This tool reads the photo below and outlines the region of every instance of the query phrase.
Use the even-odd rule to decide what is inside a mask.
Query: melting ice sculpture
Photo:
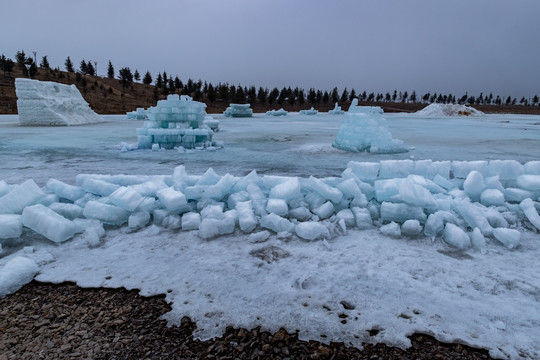
[[[225,110],[224,115],[227,117],[252,117],[253,115],[253,111],[250,107],[250,104],[233,104],[231,103],[229,107]]]
[[[147,112],[148,111],[143,108],[138,108],[134,111],[128,112],[127,115],[127,119],[130,120],[148,120]]]
[[[328,111],[329,114],[340,115],[345,113],[338,104],[336,101],[334,109]]]
[[[385,120],[382,116],[383,111],[380,107],[362,106],[358,106],[358,99],[353,99],[352,103],[347,113],[344,121],[332,145],[333,147],[344,150],[357,152],[366,151],[373,153],[399,153],[408,151],[401,140],[393,139]]]
[[[319,111],[315,110],[312,106],[311,109],[307,110],[300,110],[300,114],[305,115],[315,115],[319,113],[317,112]]]
[[[147,110],[148,121],[144,121],[144,127],[137,129],[139,148],[152,148],[154,144],[158,144],[160,148],[171,149],[179,147],[190,149],[201,147],[207,147],[211,145],[213,132],[205,123],[206,117],[206,106],[204,103],[193,101],[191,97],[184,95],[180,97],[176,94],[167,96],[167,100],[159,100],[157,106],[152,107]]]
[[[17,105],[20,125],[37,126],[56,126],[79,125],[103,122],[103,119],[91,109],[78,90],[75,85],[67,85],[54,82],[36,80],[21,78],[15,79],[15,89],[17,97]]]
[[[280,110],[271,110],[266,112],[266,115],[269,116],[285,116],[289,113],[282,108],[278,109]]]

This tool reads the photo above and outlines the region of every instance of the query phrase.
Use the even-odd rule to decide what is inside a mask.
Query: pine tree
[[[47,69],[50,69],[50,66],[48,61],[47,56],[43,56],[40,64],[40,67]]]
[[[305,103],[305,99],[304,90],[302,89],[300,89],[298,93],[298,102],[299,104],[303,104]]]
[[[316,103],[319,104],[321,103],[323,96],[323,94],[321,90],[317,90],[316,95]]]
[[[277,99],[279,95],[280,92],[279,91],[277,88],[275,88],[269,93],[268,100],[269,104],[270,104],[274,103]]]
[[[309,92],[308,93],[307,99],[310,104],[315,104],[316,100],[316,93],[314,89],[315,88],[310,88]]]
[[[15,56],[15,59],[18,64],[23,67],[26,61],[26,55],[23,49],[19,51],[18,50]]]
[[[80,64],[79,71],[82,74],[86,74],[87,72],[87,64],[85,60],[83,59]]]
[[[156,79],[155,86],[155,87],[160,88],[161,88],[163,83],[163,79],[161,73],[158,73],[158,75]]]
[[[328,91],[324,91],[323,97],[322,100],[323,104],[327,104],[329,102],[330,98]]]
[[[215,101],[217,97],[215,90],[212,84],[210,83],[208,86],[207,96],[208,100],[212,103],[215,102]]]
[[[258,91],[257,96],[258,101],[262,104],[265,104],[267,100],[268,94],[268,90],[261,87],[260,87]]]
[[[178,76],[176,76],[174,82],[175,80],[175,86],[178,90],[182,90],[184,86],[181,80],[180,80]]]
[[[342,93],[340,100],[343,103],[347,102],[349,95],[347,88],[345,88]]]
[[[394,90],[392,97],[392,102],[396,102],[397,96],[397,90]]]
[[[411,94],[410,99],[412,103],[416,103],[417,97],[415,90],[413,90],[413,92]]]
[[[247,93],[248,101],[251,104],[255,103],[257,99],[257,94],[256,89],[254,86],[250,86]]]
[[[237,103],[242,104],[246,102],[246,98],[245,93],[242,87],[238,85],[234,102]]]
[[[95,70],[94,66],[93,66],[91,61],[88,61],[87,65],[87,69],[86,74],[89,75],[94,76],[95,74]]]
[[[356,93],[354,88],[352,88],[349,96],[349,101],[351,101],[355,98],[357,97]]]
[[[280,92],[277,101],[279,105],[283,104],[283,103],[288,96],[287,91],[287,90],[284,86]]]
[[[148,71],[147,71],[143,79],[143,84],[148,85],[150,85],[152,82],[152,77],[150,72]]]
[[[231,102],[235,101],[236,97],[236,87],[233,85],[231,85],[229,89],[229,99],[227,99]]]
[[[3,53],[0,58],[0,66],[4,72],[4,75],[7,71],[7,73],[11,73],[13,71],[14,63],[11,59],[8,58],[7,59]]]
[[[339,101],[339,96],[337,87],[334,87],[333,91],[332,89],[331,98],[333,103],[334,103]]]
[[[174,82],[175,81],[171,78],[169,78],[168,83],[168,87],[169,93],[175,93],[176,89]]]
[[[127,88],[133,81],[133,76],[129,67],[125,67],[125,68],[120,69],[118,79],[121,81],[123,88]]]
[[[138,81],[140,80],[140,75],[137,69],[136,69],[133,75],[135,80]]]
[[[109,60],[108,64],[107,75],[108,78],[113,79],[114,77],[114,72],[115,74],[114,68],[111,61]]]
[[[539,99],[538,95],[535,95],[532,100],[532,104],[535,105],[537,105],[538,104],[540,99]]]
[[[75,72],[75,69],[73,69],[73,64],[68,56],[65,62],[64,63],[67,72]]]

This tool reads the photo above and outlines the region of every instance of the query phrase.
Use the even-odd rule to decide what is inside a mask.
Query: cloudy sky
[[[78,65],[82,59],[97,61],[99,74],[105,74],[107,64],[110,59],[117,70],[126,66],[143,74],[147,69],[154,75],[163,71],[181,78],[235,84],[280,88],[284,86],[325,89],[334,87],[379,92],[414,90],[418,93],[435,92],[476,95],[481,92],[519,97],[540,94],[540,0],[231,0],[46,0],[25,0],[21,1],[6,1],[0,8],[0,52],[13,59],[17,50],[23,50],[28,54],[37,51],[38,63],[43,55],[47,55],[51,66],[63,68],[67,55]]]

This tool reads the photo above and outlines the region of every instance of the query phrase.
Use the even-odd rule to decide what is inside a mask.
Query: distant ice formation
[[[146,112],[149,120],[144,122],[144,127],[137,129],[139,148],[153,148],[158,145],[159,148],[170,149],[181,147],[185,149],[202,148],[209,147],[213,145],[212,141],[213,131],[205,124],[205,120],[212,120],[214,119],[207,119],[204,103],[193,101],[191,97],[184,95],[180,97],[176,94],[167,96],[167,100],[160,100],[156,107],[152,107]],[[215,121],[210,124],[216,126]]]
[[[250,104],[233,104],[231,103],[229,107],[225,110],[224,115],[227,117],[252,117],[253,115],[253,111],[250,107]]]
[[[354,99],[347,113],[344,121],[340,129],[332,146],[343,150],[356,152],[367,151],[373,153],[397,153],[408,152],[401,140],[393,139],[385,120],[382,116],[383,112],[380,107],[362,106],[358,106],[358,99]]]
[[[266,115],[271,116],[285,116],[289,113],[282,108],[278,109],[280,110],[271,110],[266,112]]]
[[[307,110],[300,110],[300,114],[305,115],[315,115],[319,113],[317,112],[319,111],[315,110],[312,106],[311,109]]]
[[[483,116],[484,113],[471,107],[463,105],[455,104],[441,104],[433,103],[420,110],[416,112],[417,115],[426,116]]]
[[[337,102],[336,101],[334,109],[328,111],[329,114],[340,115],[345,113],[346,112],[342,110],[340,106],[339,107]]]
[[[138,108],[134,111],[128,112],[127,115],[127,119],[130,120],[148,120],[147,112],[148,111],[143,108]]]
[[[75,85],[67,85],[54,82],[33,80],[32,79],[18,78],[15,81],[19,119],[20,125],[35,126],[53,126],[80,125],[103,122],[103,119],[91,109],[78,90]]]

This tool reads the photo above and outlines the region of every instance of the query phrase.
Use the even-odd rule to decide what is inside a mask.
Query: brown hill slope
[[[134,82],[125,89],[119,80],[96,76],[91,76],[51,69],[39,68],[38,73],[31,78],[43,81],[50,81],[67,84],[75,84],[85,99],[89,103],[93,110],[100,114],[124,114],[139,107],[147,108],[156,104],[157,100],[166,98],[166,96],[153,86]],[[17,114],[17,98],[15,92],[15,77],[29,77],[16,63],[12,73],[0,74],[0,114]],[[540,114],[540,106],[500,105],[477,105],[477,109],[487,113],[507,113]],[[414,112],[423,108],[427,104],[417,103],[411,103],[361,102],[360,105],[379,106],[386,112]],[[298,111],[304,109],[309,109],[312,105],[307,102],[303,104],[297,104],[292,105],[285,103],[264,104],[256,103],[250,105],[255,112],[264,112],[268,110],[283,108],[288,111]],[[221,99],[211,102],[204,98],[201,100],[207,104],[207,113],[222,113],[229,104]],[[334,104],[330,103],[314,105],[317,110],[324,112],[333,108]],[[345,111],[348,107],[350,102],[339,103]]]

